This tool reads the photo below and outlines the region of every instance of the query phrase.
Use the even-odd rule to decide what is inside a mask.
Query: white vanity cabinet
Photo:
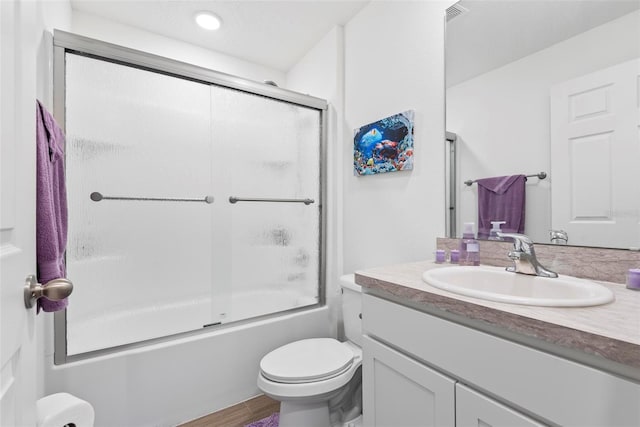
[[[640,426],[640,385],[636,382],[443,318],[447,314],[435,309],[433,314],[364,293],[363,298],[363,403],[364,423],[365,427],[438,426],[537,426],[551,424],[574,426]]]
[[[453,426],[455,421],[455,380],[429,368],[407,356],[369,338],[364,336],[363,349],[363,384],[364,426],[410,427],[421,426],[427,427]]]
[[[364,426],[389,427],[469,427],[473,426],[510,427],[518,426],[531,427],[543,425],[512,409],[495,401],[443,374],[375,340],[365,336],[363,344],[363,372]]]
[[[364,426],[381,427],[444,427],[448,426],[469,427],[473,426],[510,427],[518,426],[531,427],[543,425],[512,409],[495,401],[443,374],[365,335],[363,345]]]

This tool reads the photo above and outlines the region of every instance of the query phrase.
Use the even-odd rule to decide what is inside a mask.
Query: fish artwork
[[[398,143],[394,141],[385,140],[375,145],[374,150],[374,154],[377,159],[381,160],[385,158],[393,160],[398,156],[398,148],[397,150]]]
[[[362,154],[366,158],[371,158],[374,146],[382,140],[382,134],[377,128],[373,128],[366,133],[360,137],[358,144],[358,148]]]
[[[405,170],[411,170],[413,166],[413,132],[414,110],[409,110],[404,112],[388,117],[361,127],[354,132],[354,175],[368,175]]]

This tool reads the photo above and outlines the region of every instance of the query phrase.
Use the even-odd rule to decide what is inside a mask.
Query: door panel
[[[0,189],[0,343],[0,426],[24,426],[35,425],[35,406],[36,394],[35,371],[35,310],[27,311],[24,304],[23,289],[27,275],[35,273],[35,80],[35,44],[32,18],[35,14],[35,5],[30,1],[2,0],[0,4],[0,26],[2,33],[0,40],[0,147],[1,174]]]
[[[443,427],[455,425],[455,381],[366,336],[363,339],[363,403],[364,425],[379,427],[398,427],[433,426]]]
[[[634,60],[562,83],[551,88],[551,178],[553,182],[552,201],[552,227],[568,231],[569,244],[620,247],[640,247],[640,168],[636,167],[640,155],[638,85],[638,77],[640,73],[640,60]]]
[[[235,321],[259,315],[316,304],[319,297],[318,292],[320,249],[320,152],[321,124],[318,110],[218,86],[212,86],[213,142],[213,192],[218,195],[221,202],[216,208],[218,219],[214,223],[214,234],[222,251],[215,258],[221,267],[214,273],[224,277],[219,282],[227,295],[227,317],[224,321]],[[247,308],[230,295],[257,295],[265,302],[264,307]],[[282,199],[312,199],[313,203],[283,203],[275,201]],[[240,198],[267,199],[262,202],[241,201],[229,203],[229,196]]]
[[[67,259],[68,274],[76,284],[75,303],[67,308],[67,355],[73,355],[197,329],[217,321],[208,304],[216,287],[212,285],[212,227],[215,204],[201,202],[143,200],[147,198],[166,199],[202,199],[211,193],[211,126],[209,85],[67,52],[66,65],[67,184],[69,207],[69,229]],[[104,197],[129,197],[137,200],[92,200],[89,195],[97,191]]]

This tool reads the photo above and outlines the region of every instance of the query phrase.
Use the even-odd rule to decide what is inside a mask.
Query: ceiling
[[[71,0],[72,9],[94,15],[161,35],[277,69],[286,72],[334,26],[345,24],[367,4],[369,0],[169,0]],[[209,10],[221,17],[224,24],[220,30],[211,32],[197,27],[192,19],[196,11]]]
[[[464,6],[468,10],[449,20],[447,24],[446,47],[447,86],[451,86],[526,56],[631,12],[640,8],[640,0],[490,0],[462,0],[456,4]]]

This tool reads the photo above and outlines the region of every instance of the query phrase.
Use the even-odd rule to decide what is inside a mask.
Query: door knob
[[[36,300],[43,297],[53,301],[57,301],[66,298],[72,293],[73,287],[72,282],[64,278],[53,279],[44,285],[39,284],[34,275],[29,275],[26,279],[24,290],[24,300],[26,308],[32,308]]]

